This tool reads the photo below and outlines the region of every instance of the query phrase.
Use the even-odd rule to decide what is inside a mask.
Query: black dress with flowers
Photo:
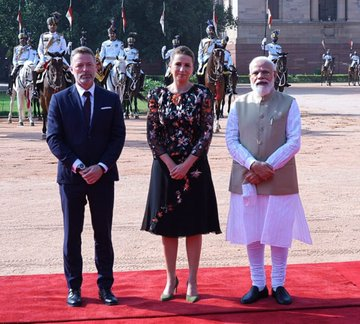
[[[154,157],[151,173],[150,185],[145,213],[141,229],[163,236],[174,237],[188,236],[213,232],[221,233],[219,224],[216,198],[209,165],[207,158],[207,154],[212,137],[214,116],[212,106],[212,96],[208,89],[200,85],[193,85],[188,92],[181,94],[173,94],[164,86],[151,91],[148,96],[148,103],[147,132],[148,142]],[[166,166],[159,157],[166,152],[176,163],[181,163],[191,154],[197,156],[198,160],[193,165],[184,179],[180,180],[172,179]]]

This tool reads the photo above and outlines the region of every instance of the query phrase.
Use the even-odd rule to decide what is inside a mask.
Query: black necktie
[[[84,95],[86,99],[85,100],[83,110],[85,118],[85,120],[87,123],[87,125],[90,125],[91,109],[91,102],[90,98],[91,94],[89,91],[85,91],[83,95]]]

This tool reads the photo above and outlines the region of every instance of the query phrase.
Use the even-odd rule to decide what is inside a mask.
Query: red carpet
[[[293,304],[288,306],[279,306],[271,296],[254,304],[246,306],[239,303],[239,298],[250,288],[249,267],[229,268],[215,268],[199,269],[199,290],[202,298],[197,304],[189,304],[185,300],[187,270],[178,270],[180,284],[176,298],[168,302],[160,302],[159,297],[165,283],[165,271],[149,271],[116,273],[113,291],[119,297],[120,305],[109,307],[102,304],[97,297],[96,274],[85,274],[82,290],[83,307],[71,308],[66,305],[66,296],[67,290],[63,274],[49,275],[6,276],[0,277],[0,323],[34,322],[39,323],[59,322],[74,323],[82,322],[93,323],[101,321],[121,323],[168,323],[169,319],[173,323],[265,323],[331,323],[360,323],[360,262],[305,264],[288,266],[286,287],[293,297]]]

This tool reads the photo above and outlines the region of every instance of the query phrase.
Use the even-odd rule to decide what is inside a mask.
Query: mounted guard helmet
[[[280,32],[279,30],[274,30],[271,34],[271,38],[272,42],[276,43],[278,40],[278,39]]]
[[[215,34],[215,27],[212,25],[208,25],[206,28],[206,32],[208,36],[214,36]]]
[[[21,32],[21,33],[18,34],[18,38],[19,40],[22,39],[28,39],[28,37],[26,33]]]
[[[61,14],[57,12],[53,12],[47,20],[47,25],[57,25],[60,18]]]
[[[172,41],[172,45],[175,47],[179,46],[180,44],[180,35],[176,35]]]

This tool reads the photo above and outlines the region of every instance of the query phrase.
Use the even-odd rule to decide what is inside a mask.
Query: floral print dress
[[[148,96],[147,137],[154,159],[151,174],[150,185],[142,229],[160,235],[172,237],[187,236],[212,232],[221,233],[219,225],[216,198],[207,157],[208,152],[212,137],[214,115],[212,105],[212,95],[208,89],[200,85],[193,85],[186,93],[178,94],[171,93],[166,87],[160,87],[151,91]],[[172,179],[166,166],[159,157],[166,153],[178,164],[184,162],[190,154],[199,157],[183,180]]]

